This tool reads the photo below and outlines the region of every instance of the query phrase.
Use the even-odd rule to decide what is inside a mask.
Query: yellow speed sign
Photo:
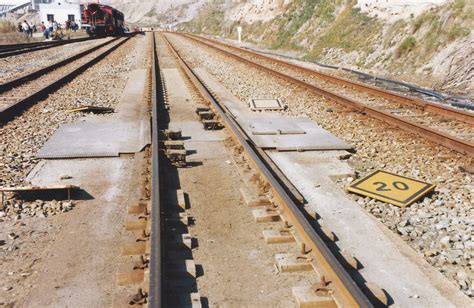
[[[402,207],[407,206],[411,204],[430,192],[435,188],[436,185],[384,171],[378,170],[352,183],[347,189],[352,192],[366,196]]]

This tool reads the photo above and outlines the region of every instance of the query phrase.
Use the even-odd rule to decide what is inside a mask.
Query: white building
[[[52,3],[54,1],[52,0],[31,0],[32,6],[33,9],[35,10],[39,10],[39,5],[42,4]]]
[[[54,20],[63,25],[67,21],[74,21],[81,27],[80,5],[77,3],[69,3],[61,0],[56,2],[46,3],[39,3],[39,12],[41,21],[45,22],[46,25],[49,20],[53,21]]]

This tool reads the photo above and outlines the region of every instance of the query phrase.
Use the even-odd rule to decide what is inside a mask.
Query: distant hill
[[[197,15],[200,8],[209,1],[203,0],[159,0],[151,1],[147,0],[143,1],[113,0],[100,1],[102,2],[111,5],[124,12],[126,21],[132,24],[142,26],[161,26],[163,27],[169,24],[174,24],[189,21]]]

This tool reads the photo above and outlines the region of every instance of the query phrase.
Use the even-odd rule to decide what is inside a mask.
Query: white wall
[[[68,15],[74,15],[75,21],[80,27],[81,25],[80,9],[79,4],[72,4],[60,1],[47,4],[43,3],[39,4],[39,8],[41,21],[44,21],[47,26],[47,15],[50,14],[54,15],[55,20],[63,26],[68,19]]]

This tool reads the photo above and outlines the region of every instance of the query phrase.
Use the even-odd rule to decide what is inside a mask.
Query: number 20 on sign
[[[384,171],[378,170],[366,176],[351,184],[347,189],[351,192],[374,198],[375,199],[403,207],[411,204],[432,191],[435,187],[435,185]]]

